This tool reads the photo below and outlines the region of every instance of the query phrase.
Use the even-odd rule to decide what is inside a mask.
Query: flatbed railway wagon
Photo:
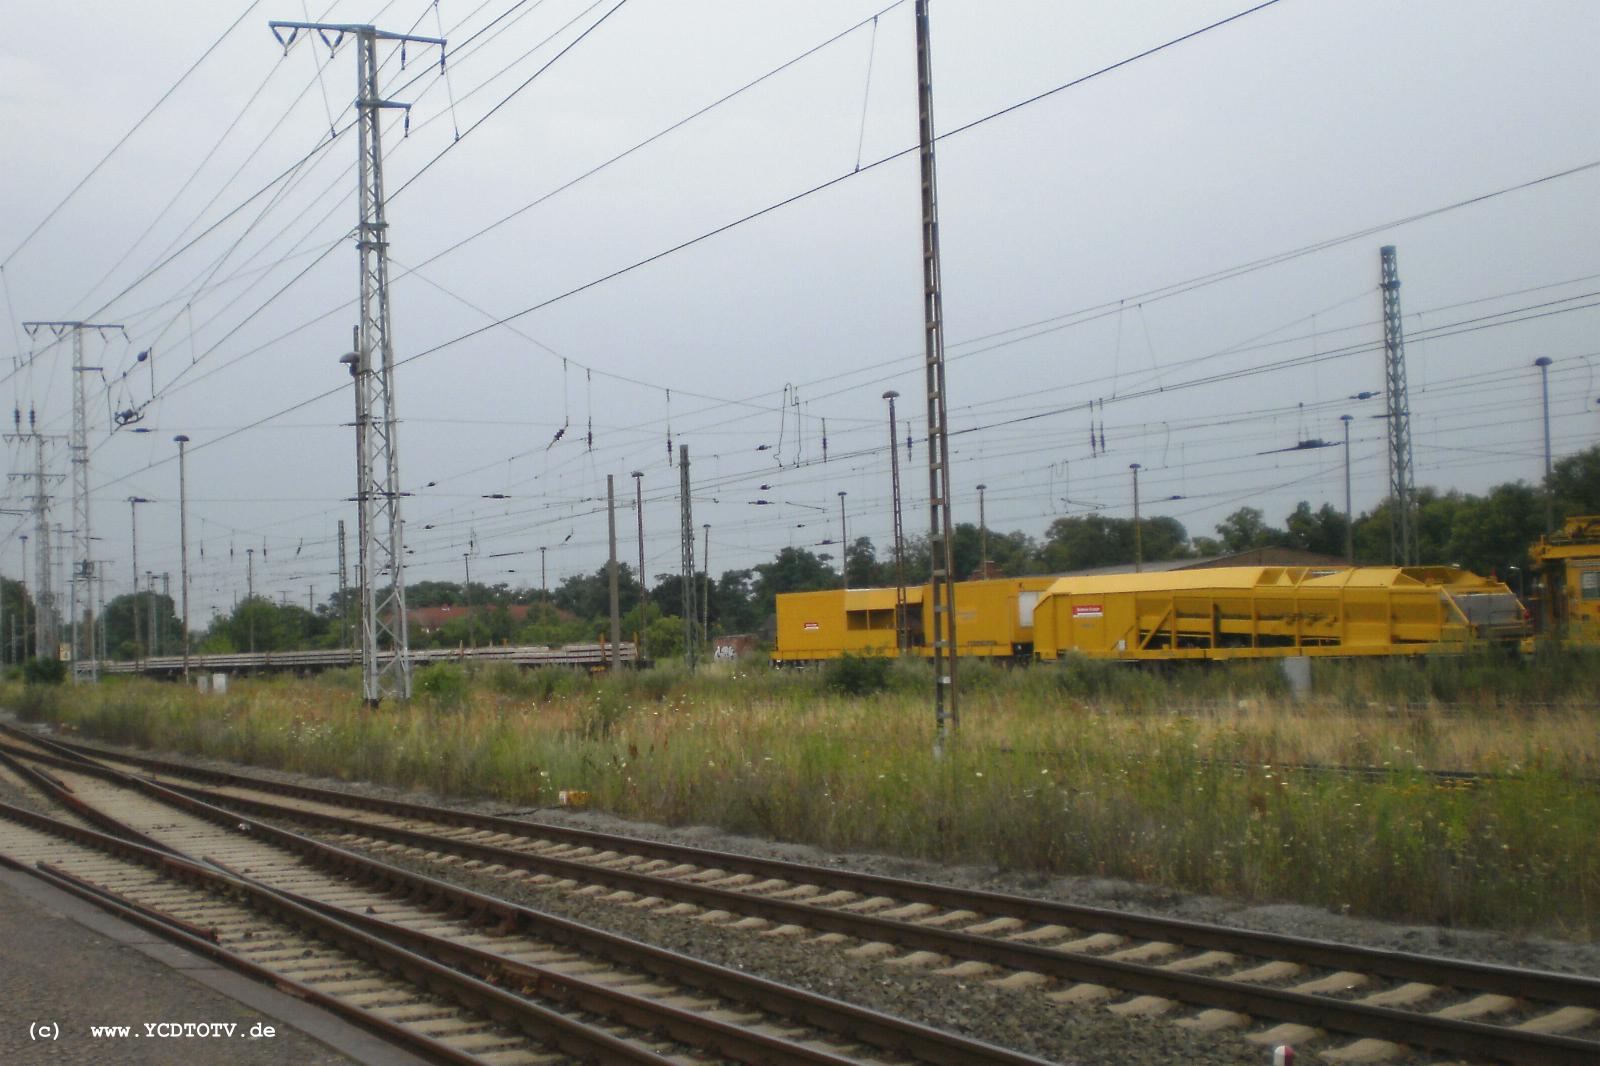
[[[1405,655],[1459,651],[1489,643],[1516,644],[1528,636],[1531,628],[1525,607],[1503,583],[1452,567],[1223,567],[1170,572],[1058,578],[1042,595],[1034,611],[1035,658],[1050,661],[1071,654],[1114,660],[1209,660],[1304,656]]]
[[[895,613],[896,589],[872,588],[781,594],[776,598],[777,629],[772,661],[780,665],[824,661],[845,656],[893,656],[896,652]],[[1055,578],[1044,576],[959,582],[955,586],[957,653],[963,657],[1029,659],[1033,652],[1033,608]],[[932,655],[924,634],[932,631],[927,585],[915,585],[906,588],[911,654],[923,657]]]

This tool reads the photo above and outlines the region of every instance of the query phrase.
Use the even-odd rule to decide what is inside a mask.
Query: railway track
[[[0,862],[18,868],[192,949],[333,1011],[435,1061],[456,1063],[543,1064],[594,1053],[607,1034],[582,1035],[578,1023],[566,1034],[540,1033],[533,1038],[495,1017],[492,1009],[514,1010],[507,993],[453,972],[309,909],[286,896],[254,889],[243,881],[157,850],[9,805],[0,805]],[[637,1047],[624,1061],[667,1063],[669,1059],[649,1048]]]
[[[1123,1014],[1167,1014],[1189,1028],[1237,1028],[1257,1042],[1313,1042],[1333,1061],[1368,1061],[1401,1054],[1406,1046],[1504,1062],[1600,1062],[1600,980],[1377,950],[755,858],[289,784],[32,739],[52,746],[59,767],[91,757],[138,768],[190,800],[309,828],[347,844],[456,865],[471,863],[499,875],[566,890],[608,889],[614,901],[731,922],[752,919],[766,932],[814,931],[900,965],[1045,989],[1045,995],[1066,1003],[1102,1003]]]
[[[14,751],[1,756],[12,773],[98,829],[0,804],[0,859],[338,1011],[436,1060],[510,1066],[571,1061],[633,1063],[739,1062],[843,1066],[848,1063],[1039,1066],[1040,1060],[827,999],[548,916],[334,848],[310,839],[105,774],[62,765],[44,772]]]

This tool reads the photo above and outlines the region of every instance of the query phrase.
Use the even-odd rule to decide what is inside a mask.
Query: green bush
[[[1049,675],[1059,691],[1071,696],[1111,698],[1134,704],[1143,704],[1152,691],[1163,688],[1159,680],[1136,664],[1093,659],[1077,655],[1069,655],[1062,658]]]
[[[527,694],[536,700],[550,701],[580,692],[590,684],[589,678],[580,670],[558,666],[545,666],[533,670],[526,676]]]
[[[440,706],[457,707],[465,703],[469,690],[469,684],[464,670],[455,664],[439,663],[423,667],[415,674],[414,687],[417,694],[428,697]]]
[[[36,657],[26,661],[23,666],[23,680],[30,684],[61,684],[66,678],[66,664],[57,658]]]
[[[643,638],[646,656],[654,662],[662,662],[684,655],[684,639],[683,622],[681,618],[669,616],[652,620],[647,627]]]
[[[872,694],[883,691],[889,687],[891,659],[880,657],[862,657],[846,654],[840,658],[829,662],[824,669],[824,681],[825,687],[843,694],[856,696]]]
[[[502,695],[517,697],[533,695],[535,688],[521,666],[511,662],[494,662],[486,665],[478,676],[488,689]]]

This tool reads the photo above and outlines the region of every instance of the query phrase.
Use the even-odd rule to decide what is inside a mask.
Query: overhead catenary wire
[[[252,0],[249,4],[228,26],[223,32],[179,77],[110,149],[67,192],[0,262],[0,267],[9,265],[85,186],[102,170],[105,165],[150,119],[205,62],[217,49],[259,5],[260,0]]]
[[[404,363],[426,356],[560,301],[725,232],[836,184],[857,172],[853,172],[829,180],[806,191],[788,198],[618,270],[517,312],[407,358]],[[1273,5],[1277,0],[1270,1],[1228,17],[1106,66],[1023,101],[969,122],[939,136],[940,141],[973,128],[983,123],[1015,111],[1020,107],[1048,98],[1065,89],[1082,84],[1096,77],[1121,68],[1134,61],[1160,52],[1175,45],[1192,39],[1201,34],[1236,21],[1244,16]],[[910,148],[879,159],[862,170],[868,170],[915,150]],[[1498,193],[1480,196],[1453,206],[1479,202]],[[1563,172],[1568,175],[1600,164],[1596,163]],[[1512,188],[1519,189],[1550,178],[1544,178]],[[1246,266],[1257,268],[1267,260],[1259,260]],[[1303,249],[1279,258],[1285,258],[1306,253]],[[1437,212],[1428,212],[1414,217],[1425,217]],[[1353,236],[1336,240],[1339,244]],[[1331,246],[1330,242],[1323,242],[1322,246]]]
[[[339,246],[340,241],[326,247],[320,255],[276,290],[273,293],[266,301],[259,305],[243,319],[235,324],[222,338],[212,344],[203,355],[208,355],[219,348],[219,347],[273,303],[280,297],[290,290],[296,284],[305,277],[329,255],[331,255]],[[168,389],[180,387],[183,379],[188,375],[188,371],[200,361],[200,357],[196,357],[187,367],[181,368],[179,373],[175,379],[169,383]],[[337,132],[336,132],[331,140],[322,144],[318,149],[313,151],[319,151],[336,141],[352,128],[353,128],[353,122]],[[297,162],[291,170],[279,176],[275,181],[281,181],[286,177],[291,176],[295,169],[302,165],[305,161],[312,157],[308,155]],[[526,88],[528,84],[532,83],[533,77],[526,80],[513,91],[512,96]],[[432,162],[436,162],[438,158],[455,146],[457,142],[453,142],[447,147],[427,165],[432,165]],[[557,59],[566,54],[577,41],[574,41],[561,51],[556,58]],[[542,73],[550,68],[556,60],[553,59],[541,67],[538,73]],[[404,184],[400,189],[388,195],[391,200],[400,193],[404,188]],[[251,223],[252,228],[263,216],[258,216],[257,221]],[[511,97],[509,96],[501,101],[502,104]],[[338,207],[337,202],[329,213]],[[582,36],[586,36],[588,31],[586,30],[584,35],[580,35],[580,41]],[[348,198],[348,194],[340,200]],[[353,169],[353,164],[347,170]],[[599,5],[595,3],[591,8]],[[593,25],[589,29],[594,29]],[[621,6],[620,2],[617,7]],[[616,7],[611,10],[615,11]]]
[[[256,200],[277,187],[280,183],[294,174],[306,163],[339,139],[354,126],[352,122],[336,133],[330,140],[320,142],[309,152],[299,158],[287,169],[276,176],[203,230],[200,234],[176,247],[170,245],[158,258],[157,263],[140,274],[129,285],[106,301],[89,317],[95,317],[176,260],[232,219]],[[517,0],[500,17],[526,4],[529,0]],[[486,27],[468,38],[463,47],[476,39],[490,28]],[[234,179],[230,178],[212,199],[212,204]],[[300,96],[304,96],[315,82],[308,82]],[[354,164],[350,164],[345,170],[353,172]],[[0,383],[10,380],[8,376],[0,378]],[[245,164],[240,164],[240,170],[235,172],[235,179]],[[210,203],[201,209],[201,213],[209,209]],[[275,293],[271,299],[276,299],[281,293]],[[345,193],[343,198],[347,198],[351,194]],[[385,65],[391,60],[387,58],[384,61]],[[391,4],[384,4],[385,9]],[[482,5],[476,10],[482,10]],[[490,22],[491,27],[496,23]],[[495,22],[499,21],[498,16]],[[348,104],[345,110],[349,109]]]

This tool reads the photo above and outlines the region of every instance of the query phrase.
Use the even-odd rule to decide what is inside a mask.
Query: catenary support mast
[[[959,724],[956,678],[956,616],[946,412],[944,336],[937,203],[936,171],[928,0],[916,0],[914,14],[917,53],[922,223],[926,398],[928,415],[928,449],[931,576],[929,588],[930,643],[934,668],[935,754],[939,756]]]
[[[7,478],[33,481],[33,491],[25,497],[34,520],[34,547],[37,554],[37,579],[31,591],[34,603],[34,656],[56,658],[58,637],[55,600],[52,582],[50,504],[49,480],[60,480],[62,475],[48,473],[46,461],[46,442],[56,438],[37,433],[36,415],[30,409],[27,430],[23,431],[20,410],[14,412],[16,433],[5,435],[7,440],[21,444],[32,443],[34,450],[33,471],[9,474]],[[21,537],[24,552],[23,569],[26,584],[28,536]],[[24,606],[23,628],[25,632],[27,620]]]
[[[442,68],[444,39],[386,32],[369,25],[271,22],[272,31],[286,51],[301,32],[315,33],[334,51],[347,36],[354,39],[357,56],[357,77],[359,216],[357,238],[359,257],[359,320],[353,366],[357,399],[359,448],[357,501],[361,516],[360,587],[364,698],[374,706],[386,697],[408,699],[412,692],[404,577],[404,543],[394,381],[394,349],[388,281],[388,241],[382,166],[381,121],[384,110],[410,107],[379,95],[378,42],[440,46]]]
[[[685,659],[687,668],[693,673],[697,656],[697,624],[694,534],[688,445],[679,445],[680,484],[682,596],[685,633]]]
[[[44,328],[59,339],[70,334],[72,339],[73,417],[70,449],[73,496],[72,556],[69,587],[72,676],[74,681],[97,679],[98,671],[94,616],[94,588],[95,562],[91,556],[92,542],[89,472],[88,418],[85,373],[101,371],[102,367],[85,365],[83,335],[87,329],[103,334],[106,330],[122,331],[121,324],[59,321],[24,321],[23,328],[31,337]],[[83,605],[80,610],[79,589],[83,589]]]
[[[1388,452],[1391,546],[1391,564],[1401,566],[1418,565],[1418,551],[1414,502],[1412,442],[1409,424],[1409,408],[1396,252],[1395,246],[1383,246],[1380,251],[1381,282],[1386,360],[1385,390],[1389,448]]]

